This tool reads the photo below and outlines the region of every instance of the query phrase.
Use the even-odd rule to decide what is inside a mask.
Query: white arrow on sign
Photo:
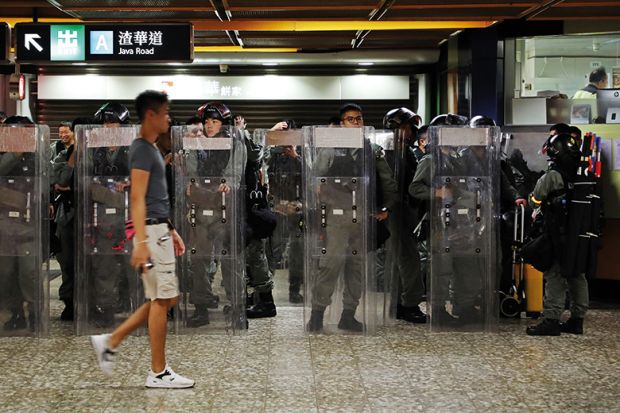
[[[34,48],[36,48],[38,52],[41,52],[43,49],[36,41],[35,39],[41,39],[40,35],[36,34],[28,33],[26,34],[25,35],[25,46],[27,50],[30,50],[30,45],[34,46]]]

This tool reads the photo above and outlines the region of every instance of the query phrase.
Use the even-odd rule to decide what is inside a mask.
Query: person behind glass
[[[73,145],[75,140],[71,122],[63,121],[59,123],[58,131],[58,135],[59,139],[51,145],[51,159],[54,160],[58,156],[60,152],[68,148]]]
[[[196,328],[209,324],[209,309],[218,309],[219,297],[213,290],[213,283],[217,270],[218,260],[210,255],[211,251],[219,250],[230,241],[230,234],[221,233],[226,227],[221,227],[219,221],[211,217],[196,215],[196,226],[192,231],[191,246],[201,253],[190,256],[188,288],[190,292],[189,302],[194,305],[194,312],[187,320],[187,327]],[[186,123],[195,127],[188,132],[195,137],[205,136],[209,138],[228,137],[230,132],[228,128],[231,122],[231,113],[227,107],[217,102],[209,102],[198,109],[199,116],[190,118]],[[229,174],[230,151],[205,150],[198,150],[189,152],[186,162],[188,176],[219,177]],[[186,192],[192,203],[199,198],[202,209],[209,209],[213,210],[219,207],[221,201],[211,194],[203,194],[189,187]],[[231,271],[227,260],[222,266],[222,276],[226,293],[230,300]],[[200,120],[197,124],[196,119]]]
[[[275,147],[268,152],[267,169],[270,202],[278,217],[278,225],[279,229],[269,240],[270,245],[268,256],[270,271],[274,274],[288,246],[289,302],[296,304],[303,303],[303,297],[300,293],[301,286],[303,279],[303,239],[302,226],[303,212],[301,208],[301,194],[302,186],[301,177],[302,163],[298,148],[294,146]],[[296,129],[296,123],[292,120],[285,120],[275,124],[270,130],[275,131]]]
[[[166,93],[154,91],[145,91],[136,98],[136,109],[140,122],[140,137],[134,140],[130,147],[129,156],[131,176],[131,218],[134,225],[135,233],[131,258],[131,267],[141,273],[145,297],[148,301],[140,306],[133,314],[111,333],[91,336],[91,342],[95,351],[99,366],[105,374],[113,376],[116,353],[121,343],[131,333],[147,323],[150,340],[151,365],[144,385],[149,388],[188,388],[194,386],[194,381],[175,373],[166,362],[165,346],[166,342],[168,312],[177,302],[179,293],[178,282],[175,272],[175,257],[185,254],[185,244],[170,221],[170,207],[166,181],[164,160],[154,143],[160,134],[166,133],[169,127],[169,103]]]
[[[247,126],[247,123],[242,114],[236,114],[234,115],[233,116],[233,126],[238,129],[241,130],[246,130]]]
[[[569,224],[566,203],[567,191],[576,176],[580,153],[573,138],[568,134],[559,134],[550,139],[546,152],[550,162],[548,171],[538,180],[534,189],[530,196],[531,203],[536,209],[534,213],[534,221],[541,215],[543,224],[543,231],[548,234],[552,246],[553,266],[543,274],[545,285],[543,321],[526,329],[526,334],[532,336],[558,336],[563,332],[575,334],[583,334],[583,321],[589,306],[588,283],[584,273],[569,274],[565,273],[575,269],[567,268],[562,262],[563,252],[565,248],[567,228]],[[569,298],[571,315],[565,324],[561,324],[560,319],[565,307],[567,292]]]
[[[244,181],[245,185],[245,218],[246,226],[245,235],[246,246],[245,251],[247,282],[248,289],[254,291],[253,297],[248,297],[246,314],[248,319],[274,317],[277,313],[272,293],[273,287],[273,275],[269,268],[267,257],[267,238],[272,236],[276,222],[276,217],[269,209],[267,198],[267,186],[265,185],[263,173],[265,164],[263,147],[254,142],[246,128],[247,124],[243,116],[238,113],[235,117],[236,130],[242,135],[245,148]]]
[[[595,69],[589,74],[588,85],[579,90],[573,95],[573,99],[596,99],[597,93],[600,89],[604,89],[608,87],[608,77],[606,71],[604,67],[599,68]]]
[[[76,143],[74,137],[75,126],[82,124],[92,124],[92,120],[88,118],[77,118],[70,125],[70,133],[61,130],[66,127],[61,124],[59,135],[63,144],[70,143],[52,159],[52,169],[50,175],[50,183],[53,191],[55,210],[55,235],[60,243],[60,250],[56,255],[61,268],[62,278],[62,283],[59,289],[59,298],[66,305],[59,318],[64,321],[72,321],[74,317],[75,243],[75,190],[74,173],[76,154]]]
[[[430,204],[431,198],[442,198],[448,194],[444,188],[433,188],[432,175],[432,153],[431,146],[435,143],[428,140],[428,134],[425,147],[425,153],[419,161],[413,178],[408,189],[410,196],[418,201],[419,205],[427,211],[430,211]],[[449,292],[455,283],[455,279],[451,265],[444,263],[440,260],[442,268],[439,280],[435,286],[435,291],[431,291],[431,295],[443,298],[449,297]],[[432,119],[428,126],[444,127],[442,126],[462,126],[467,125],[468,120],[466,117],[454,114],[441,114]],[[450,153],[450,149],[446,147],[442,147],[441,149],[445,156],[442,157],[443,164],[442,169],[447,172],[456,170],[457,166],[457,157],[455,153]],[[440,319],[449,324],[453,323],[456,320],[446,311],[442,311],[438,314],[432,316]],[[430,229],[424,235],[427,237],[419,243],[424,247],[431,241],[427,238],[431,236]],[[429,224],[430,218],[426,218],[422,225]]]
[[[514,224],[514,213],[515,207],[527,207],[526,195],[520,194],[515,187],[516,182],[513,178],[512,170],[507,160],[503,158],[500,163],[501,168],[500,177],[500,215],[502,218],[500,221],[500,245],[498,258],[501,270],[499,278],[501,291],[508,293],[513,284],[512,279],[512,264],[511,253],[513,244]],[[495,121],[487,116],[479,115],[472,118],[469,126],[473,128],[490,127],[496,126]],[[464,159],[468,165],[476,165],[475,159]]]
[[[344,272],[343,310],[338,325],[339,329],[358,332],[364,331],[364,325],[354,317],[362,294],[362,268],[360,259],[336,253],[319,265],[319,273],[312,288],[312,304],[311,316],[307,326],[308,331],[317,332],[323,330],[323,320],[326,307],[330,305],[332,296],[341,273]],[[375,219],[380,223],[387,220],[398,199],[398,189],[391,170],[384,157],[382,149],[373,147],[375,171],[377,177],[376,184],[380,188],[373,203],[381,203],[377,207],[378,211],[375,215]],[[350,174],[352,165],[346,165],[347,161],[337,162],[335,152],[330,151],[318,154],[316,164],[317,176],[340,176],[343,172]],[[347,103],[340,108],[340,126],[347,128],[362,128],[364,124],[362,108],[354,103]],[[334,230],[329,234],[331,238],[327,240],[330,250],[342,250],[348,244],[350,235],[347,227],[339,227],[333,226]],[[348,155],[343,158],[351,158],[356,155]]]
[[[421,150],[413,145],[416,140],[417,126],[421,118],[408,108],[401,107],[393,109],[386,113],[383,122],[384,128],[394,130],[398,158],[395,162],[399,163],[397,180],[399,196],[399,200],[389,221],[390,225],[391,239],[394,244],[397,276],[398,299],[396,313],[396,318],[413,323],[426,323],[426,315],[420,310],[419,305],[424,299],[425,289],[421,271],[420,257],[414,232],[419,222],[417,204],[408,193],[408,185],[413,178],[417,164],[415,153],[415,149]]]
[[[111,146],[94,148],[88,152],[90,169],[87,173],[93,180],[91,196],[93,204],[85,207],[90,208],[97,208],[97,227],[92,224],[97,251],[91,258],[90,274],[88,278],[90,284],[87,288],[89,293],[88,301],[90,306],[88,310],[88,321],[97,327],[110,328],[115,322],[114,313],[125,310],[138,303],[131,303],[129,289],[134,290],[138,287],[131,284],[126,269],[127,257],[123,253],[125,242],[124,226],[120,225],[118,215],[125,207],[122,199],[126,197],[129,184],[128,147]],[[130,114],[128,108],[118,103],[105,103],[93,116],[93,122],[107,128],[116,128],[130,123]],[[106,208],[116,211],[116,214],[105,214]]]
[[[3,245],[6,255],[0,257],[0,284],[2,288],[0,292],[0,302],[11,312],[11,316],[3,325],[5,331],[21,330],[29,327],[30,331],[35,331],[35,284],[36,274],[35,261],[31,256],[23,255],[25,251],[32,248],[32,237],[31,224],[26,224],[23,220],[9,219],[2,230],[7,234],[11,234],[11,245]],[[0,177],[15,177],[15,181],[34,176],[35,170],[35,158],[34,153],[0,152]],[[29,118],[21,116],[11,116],[5,119],[4,125],[19,125],[25,127],[35,125]],[[7,206],[2,205],[3,215],[10,217],[9,212],[17,209],[12,205],[8,211]],[[26,212],[26,204],[19,207],[22,217]],[[7,190],[2,196],[8,199],[10,195]],[[28,315],[27,319],[24,309],[25,303]]]

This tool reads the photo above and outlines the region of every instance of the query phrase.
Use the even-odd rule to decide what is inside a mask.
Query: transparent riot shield
[[[375,220],[374,172],[372,150],[368,137],[372,132],[371,128],[310,127],[305,129],[304,168],[307,230],[305,234],[305,295],[304,316],[306,328],[309,332],[353,332],[373,334],[377,324],[376,297],[372,292],[376,290],[374,226]]]
[[[267,180],[269,190],[268,199],[270,208],[277,214],[278,220],[275,231],[268,241],[267,254],[270,269],[274,277],[274,294],[277,305],[301,305],[303,301],[302,289],[303,279],[303,228],[302,161],[303,135],[302,130],[291,130],[275,131],[256,129],[253,135],[253,140],[264,148]]]
[[[49,186],[48,166],[49,158],[49,127],[42,125],[1,125],[0,130],[0,186],[2,195],[0,202],[0,224],[3,229],[0,235],[0,324],[0,336],[41,336],[49,333],[49,288],[47,268],[49,237],[49,220],[48,216]]]
[[[176,202],[175,211],[175,223],[186,245],[186,254],[178,261],[181,290],[176,325],[177,331],[181,333],[205,333],[238,332],[246,329],[245,303],[244,258],[242,251],[244,247],[242,201],[242,182],[245,148],[237,132],[225,126],[212,137],[205,136],[200,128],[191,125],[172,128],[172,135],[175,157]]]
[[[395,236],[399,228],[400,215],[398,207],[391,211],[389,220],[376,223],[377,231],[381,230],[390,234],[389,238],[378,240],[375,257],[375,270],[376,284],[374,288],[377,299],[377,319],[384,324],[392,322],[396,315],[396,306],[398,302],[398,271],[396,258],[399,250],[399,245]],[[375,149],[381,151],[392,172],[392,176],[396,179],[396,173],[399,167],[399,157],[397,151],[394,130],[376,130],[369,137]]]
[[[98,125],[81,125],[76,128],[76,139],[78,151],[77,166],[77,209],[78,213],[77,230],[76,315],[77,334],[81,335],[110,330],[121,323],[139,307],[144,301],[140,276],[130,267],[131,243],[125,235],[125,222],[130,219],[130,192],[129,147],[140,131],[137,126],[128,126],[109,128]]]
[[[433,143],[431,183],[431,240],[430,313],[431,331],[463,330],[472,331],[494,331],[498,325],[496,254],[498,239],[499,174],[500,132],[498,127],[472,128],[444,127],[431,127],[429,131],[429,140]]]

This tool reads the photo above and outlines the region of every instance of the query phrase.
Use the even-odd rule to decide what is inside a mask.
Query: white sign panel
[[[319,100],[360,100],[364,99],[401,100],[409,100],[409,76],[356,75],[350,76],[281,76],[275,75],[253,76],[192,76],[184,75],[162,76],[103,76],[89,74],[81,75],[38,76],[38,99],[59,100],[82,100],[86,99],[107,100],[132,100],[144,90],[165,90],[172,100]]]

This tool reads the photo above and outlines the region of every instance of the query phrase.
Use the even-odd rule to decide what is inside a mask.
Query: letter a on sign
[[[102,49],[105,50],[109,49],[108,48],[105,36],[101,35],[100,34],[99,39],[96,48],[98,51]]]
[[[113,54],[113,31],[90,31],[90,54]]]

